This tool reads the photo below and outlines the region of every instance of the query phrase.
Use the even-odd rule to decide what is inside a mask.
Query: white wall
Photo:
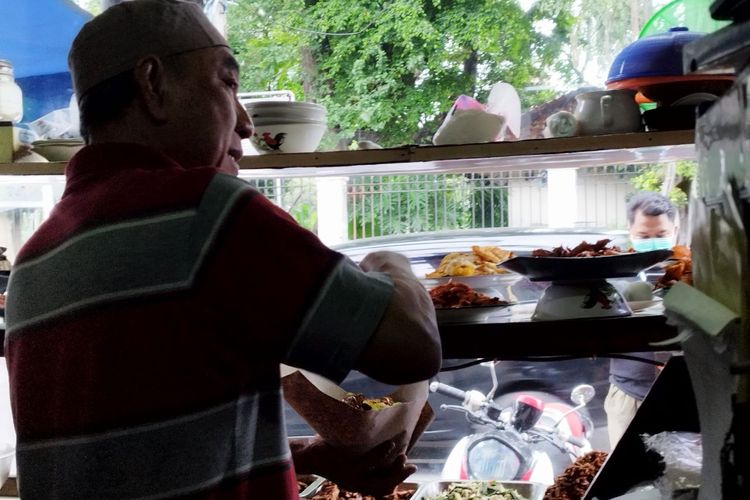
[[[613,175],[586,175],[580,171],[578,183],[578,208],[577,225],[592,227],[605,227],[615,229],[623,229],[627,227],[626,210],[626,196],[636,190],[630,182],[629,177],[619,178]]]
[[[575,193],[567,200],[554,196],[556,204],[564,204],[565,212],[572,208],[576,211],[572,226],[578,226],[623,229],[627,226],[625,205],[627,196],[635,190],[630,182],[630,176],[620,176],[613,174],[592,174],[580,169],[577,173]],[[549,192],[547,184],[537,180],[511,179],[508,184],[509,194],[509,227],[560,226],[550,219],[549,214],[555,207],[549,205]]]

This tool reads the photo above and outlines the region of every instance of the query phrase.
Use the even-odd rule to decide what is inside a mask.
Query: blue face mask
[[[643,252],[655,250],[670,249],[674,246],[671,238],[666,238],[662,237],[660,238],[643,238],[645,239],[635,238],[631,240],[633,248],[638,252]]]

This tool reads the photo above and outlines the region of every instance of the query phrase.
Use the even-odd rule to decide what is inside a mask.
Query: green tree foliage
[[[670,190],[669,195],[670,200],[678,207],[683,207],[687,205],[691,182],[695,175],[697,166],[696,162],[692,161],[678,161],[675,166],[674,173],[675,178],[669,183],[673,186]],[[631,180],[634,187],[640,191],[652,191],[661,192],[665,179],[665,164],[652,164],[642,169],[640,174]]]
[[[386,147],[406,143],[428,143],[457,95],[464,94],[484,100],[492,84],[502,79],[518,88],[546,83],[551,71],[570,75],[571,67],[558,57],[574,21],[568,10],[557,0],[541,0],[526,14],[515,0],[237,0],[228,10],[229,39],[243,68],[242,87],[246,91],[290,89],[300,98],[325,104],[329,112],[328,121],[333,134],[325,139],[324,149],[362,139],[375,140]],[[554,26],[549,37],[535,31],[535,24],[543,20]]]
[[[507,201],[508,191],[507,179],[485,174],[426,174],[420,175],[364,176],[351,178],[349,186],[348,205],[349,222],[348,233],[350,239],[406,233],[492,227],[504,227],[508,225]]]
[[[665,3],[665,0],[579,0],[575,5],[575,22],[571,32],[570,44],[566,48],[564,52],[580,78],[592,68],[608,68],[618,53],[627,45],[636,40],[641,29],[654,12],[654,3]],[[566,0],[558,0],[563,4],[561,8],[573,8],[573,4]],[[602,87],[605,81],[588,82]]]

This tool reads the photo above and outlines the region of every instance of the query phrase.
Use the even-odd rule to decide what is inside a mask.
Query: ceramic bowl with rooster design
[[[266,124],[255,124],[255,129],[250,141],[254,148],[259,154],[278,153],[302,153],[315,151],[319,144],[326,129],[326,124],[311,122],[306,123]]]
[[[256,151],[261,154],[285,152],[286,153],[297,153],[312,152],[316,150],[326,129],[326,110],[323,106],[313,103],[294,101],[258,101],[244,104],[253,121],[254,127],[254,133],[250,141]]]

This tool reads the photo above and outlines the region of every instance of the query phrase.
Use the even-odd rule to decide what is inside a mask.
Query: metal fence
[[[541,206],[546,176],[544,171],[530,171],[526,170],[485,173],[405,175],[385,176],[363,176],[349,178],[347,200],[349,228],[349,239],[420,232],[476,228],[508,227],[514,219],[514,208],[511,192],[525,190],[534,205]],[[528,221],[528,225],[541,225],[541,218],[534,221]]]
[[[352,176],[345,180],[346,211],[345,220],[346,228],[342,230],[350,240],[378,236],[459,229],[507,227],[547,227],[547,170],[516,170],[501,172],[404,175],[372,175]],[[576,225],[590,227],[625,228],[625,202],[627,197],[634,189],[630,180],[641,172],[642,166],[629,165],[580,169],[577,173],[577,214]],[[248,178],[250,182],[275,203],[293,215],[304,227],[316,231],[318,227],[317,213],[316,178],[303,177],[282,177],[278,178]]]
[[[258,177],[250,171],[243,171],[239,174],[276,204],[289,213],[303,226],[319,234],[326,243],[386,235],[475,228],[548,226],[547,170],[516,170],[486,173],[355,176],[340,178],[341,190],[321,192],[321,186],[331,178],[297,177]],[[0,245],[8,248],[6,254],[12,259],[20,247],[46,217],[62,193],[65,179],[61,176],[14,177],[0,177]],[[624,228],[626,224],[625,199],[633,190],[631,179],[642,171],[642,166],[612,166],[581,169],[577,171],[577,225],[591,227]],[[333,213],[320,210],[328,198],[336,198],[339,206]],[[331,234],[336,234],[336,238],[326,238]]]

